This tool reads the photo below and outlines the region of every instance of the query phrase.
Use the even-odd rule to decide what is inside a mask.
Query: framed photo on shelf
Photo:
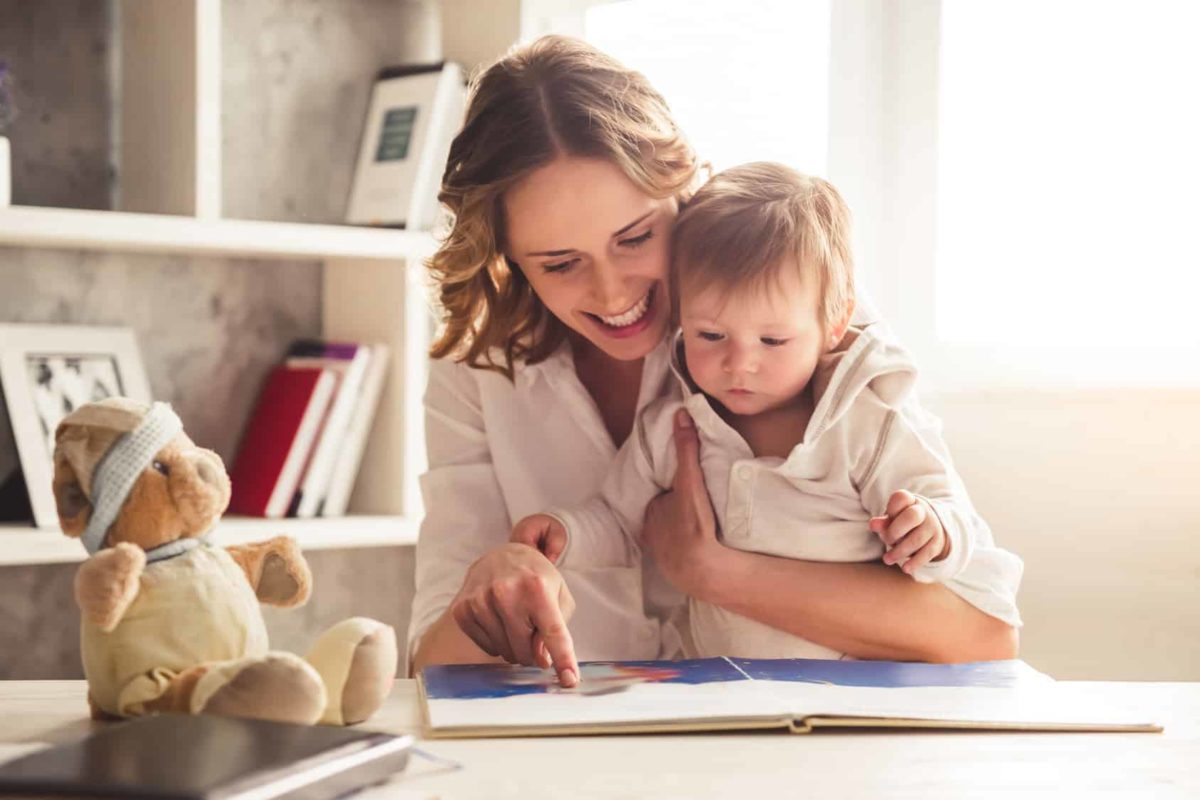
[[[437,196],[452,140],[461,125],[465,110],[466,88],[462,69],[452,61],[436,65],[386,68],[379,73],[372,91],[347,208],[346,223],[354,224],[404,227],[413,230],[430,230],[437,220],[438,203]]]
[[[58,521],[52,488],[55,435],[58,422],[81,405],[113,396],[125,396],[148,405],[153,399],[132,328],[15,324],[0,324],[0,380],[20,467],[23,474],[35,525],[40,528],[58,528]],[[11,485],[12,476],[0,473],[0,485]],[[6,458],[0,454],[0,469]]]

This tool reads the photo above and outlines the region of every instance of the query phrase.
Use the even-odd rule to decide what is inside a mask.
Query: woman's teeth
[[[650,304],[651,292],[647,292],[647,294],[636,304],[627,311],[621,314],[613,316],[594,315],[607,325],[611,327],[625,327],[633,324],[639,321],[645,314]]]

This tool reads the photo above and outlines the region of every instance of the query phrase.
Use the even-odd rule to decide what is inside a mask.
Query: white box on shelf
[[[460,125],[465,107],[466,92],[462,69],[451,61],[436,66],[389,68],[381,72],[374,86],[364,128],[345,221],[351,224],[402,226],[411,230],[427,230],[434,226],[437,215],[437,195],[452,140]]]

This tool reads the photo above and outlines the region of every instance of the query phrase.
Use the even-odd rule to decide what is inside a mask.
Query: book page
[[[1102,686],[1083,683],[1054,683],[1005,688],[971,687],[914,687],[894,688],[822,685],[785,682],[770,682],[776,695],[791,708],[795,719],[818,717],[919,720],[1001,726],[1056,728],[1083,727],[1156,727],[1153,719],[1144,712],[1115,703],[1105,692]]]
[[[1087,684],[1060,684],[1021,661],[1011,660],[955,664],[936,664],[874,661],[766,660],[732,659],[732,663],[756,681],[767,683],[796,720],[811,717],[845,717],[865,719],[898,719],[1029,727],[1143,725],[1152,722],[1143,714],[1115,705],[1101,690]]]
[[[977,727],[1067,729],[1122,728],[1152,730],[1157,726],[1142,712],[1115,704],[1105,693],[1103,684],[1058,683],[1018,660],[951,665],[843,660],[782,660],[706,659],[687,661],[595,662],[582,664],[582,681],[578,689],[562,690],[551,671],[494,665],[432,667],[422,671],[429,723],[434,732],[467,729],[474,733],[567,732],[606,726],[628,730],[696,726],[735,728],[761,727],[780,720],[806,720],[814,717],[849,724],[884,724],[880,720],[945,723],[945,727]]]
[[[570,690],[560,687],[552,671],[529,668],[482,665],[434,667],[422,671],[429,721],[434,730],[457,728],[534,728],[696,722],[718,719],[785,718],[786,706],[761,683],[752,681],[724,659],[667,662],[587,662],[581,665],[581,685]]]
[[[851,686],[900,688],[904,687],[961,686],[1004,688],[1041,683],[1053,684],[1053,679],[1019,660],[1007,660],[951,664],[936,664],[920,662],[873,661],[849,659],[832,660],[818,659],[753,659],[731,658],[730,663],[751,679]]]

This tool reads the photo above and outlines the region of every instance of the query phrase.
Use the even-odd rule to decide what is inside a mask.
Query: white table
[[[1166,727],[1162,734],[1052,734],[823,732],[806,735],[768,733],[423,741],[418,746],[432,754],[462,764],[457,770],[426,766],[414,759],[414,773],[359,795],[366,800],[374,798],[522,798],[735,798],[813,797],[822,800],[847,797],[892,798],[1024,798],[1040,795],[1065,800],[1088,796],[1119,798],[1200,798],[1200,683],[1114,683],[1105,685],[1121,700],[1145,709]],[[90,731],[83,681],[0,681],[0,757],[13,756],[21,743],[67,741]],[[363,726],[396,733],[421,733],[415,681],[399,681],[383,710]]]

